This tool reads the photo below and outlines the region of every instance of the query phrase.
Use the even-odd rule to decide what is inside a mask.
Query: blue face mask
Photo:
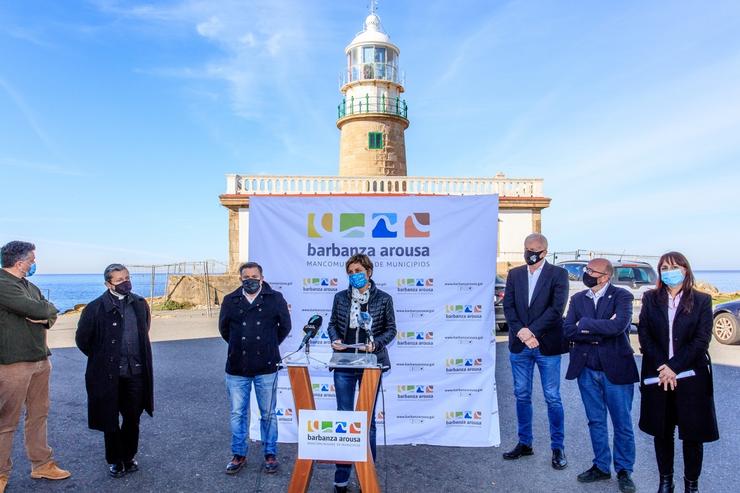
[[[679,269],[675,269],[671,270],[661,271],[661,279],[663,283],[672,288],[677,286],[683,283],[685,276],[683,272]]]
[[[361,272],[360,273],[356,273],[349,275],[349,282],[352,287],[359,289],[363,288],[367,283],[367,278],[365,277],[365,273]]]
[[[36,264],[34,263],[32,263],[27,273],[26,272],[26,277],[31,277],[36,271]]]

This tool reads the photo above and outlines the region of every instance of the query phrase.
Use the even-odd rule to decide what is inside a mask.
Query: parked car
[[[645,292],[655,287],[657,280],[657,275],[653,267],[648,262],[632,261],[613,261],[614,271],[612,278],[612,284],[626,289],[634,295],[632,322],[635,326],[638,323],[642,296]],[[569,297],[580,291],[586,289],[582,281],[583,272],[589,260],[570,260],[556,263],[568,271],[569,283]]]
[[[717,305],[713,311],[713,331],[714,337],[719,343],[726,344],[736,344],[740,342],[740,332],[738,322],[740,319],[740,300],[736,300]]]
[[[506,281],[502,277],[497,275],[495,281],[495,296],[494,301],[495,315],[496,331],[504,331],[508,330],[503,309],[503,300],[505,292]]]

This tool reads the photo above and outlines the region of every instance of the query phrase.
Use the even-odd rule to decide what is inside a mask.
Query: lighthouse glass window
[[[369,149],[383,149],[383,136],[382,132],[368,132],[369,140]]]

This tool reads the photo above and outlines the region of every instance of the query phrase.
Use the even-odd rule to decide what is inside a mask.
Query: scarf
[[[369,303],[370,288],[363,293],[359,293],[361,292],[357,289],[353,287],[351,289],[351,294],[352,302],[351,302],[349,326],[354,329],[359,328],[359,320],[361,305]]]

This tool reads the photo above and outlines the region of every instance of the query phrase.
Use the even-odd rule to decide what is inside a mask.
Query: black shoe
[[[239,472],[246,462],[246,457],[235,454],[230,462],[226,465],[226,474],[235,474]]]
[[[128,461],[124,461],[124,468],[126,473],[128,473],[135,472],[139,470],[138,462],[134,459]]]
[[[698,493],[699,489],[698,488],[698,479],[696,480],[689,480],[684,477],[685,491],[685,493]]]
[[[567,459],[562,449],[553,449],[552,458],[551,464],[554,469],[558,470],[562,470],[566,468],[568,464]]]
[[[125,475],[125,471],[123,463],[118,463],[114,464],[109,465],[109,475],[114,478],[119,478],[124,476]]]
[[[622,470],[617,473],[619,491],[623,493],[632,493],[636,492],[636,487],[633,481],[629,472],[625,470]]]
[[[588,470],[582,473],[577,476],[577,480],[580,482],[587,483],[595,482],[596,481],[607,480],[611,478],[610,472],[604,472],[599,469],[595,464]]]
[[[277,472],[279,464],[274,454],[270,454],[265,456],[265,462],[264,464],[265,472],[271,474]]]
[[[660,480],[659,484],[658,493],[674,493],[674,488],[675,488],[673,480],[673,474],[666,475],[660,475]]]
[[[518,443],[512,450],[503,454],[503,458],[506,460],[515,460],[520,458],[520,457],[533,455],[533,450],[531,446],[528,446],[521,443]]]
[[[334,485],[334,493],[347,493],[348,491],[348,490],[347,486],[340,486]]]

